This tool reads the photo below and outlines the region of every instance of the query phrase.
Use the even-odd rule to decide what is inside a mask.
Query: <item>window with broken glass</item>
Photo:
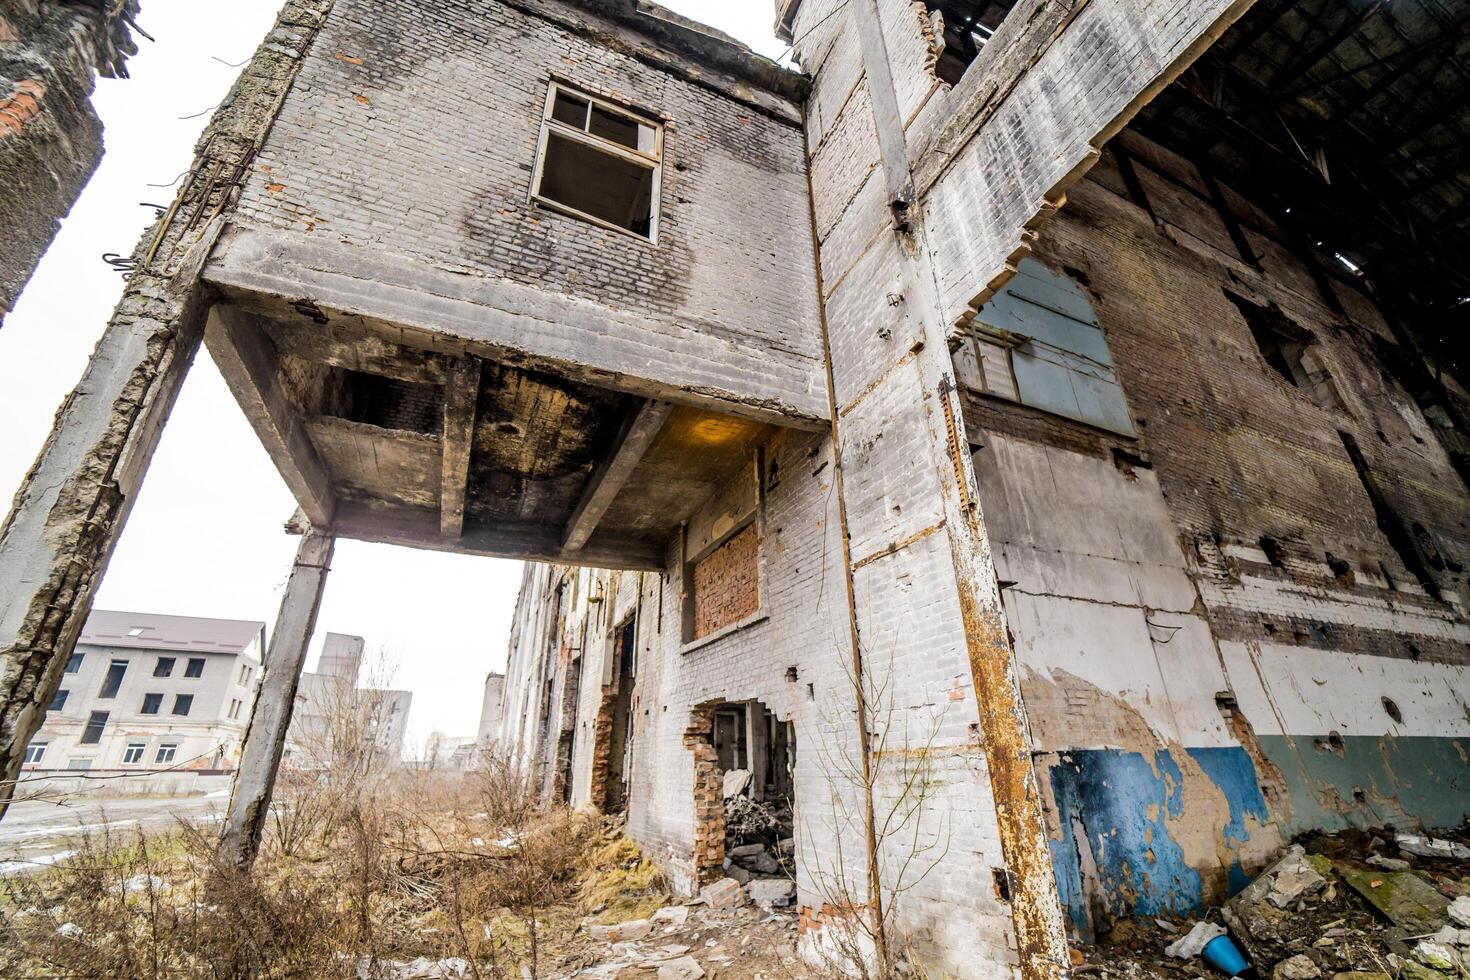
[[[532,189],[532,200],[547,207],[616,230],[657,242],[663,128],[658,122],[553,81],[545,107]]]
[[[1085,292],[1070,277],[1052,272],[1033,259],[1024,259],[1010,282],[982,307],[969,326],[954,357],[957,379],[966,387],[989,396],[1015,402],[1127,436],[1136,435],[1103,331]]]

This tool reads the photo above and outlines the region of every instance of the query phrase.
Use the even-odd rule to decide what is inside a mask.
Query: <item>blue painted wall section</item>
[[[1200,874],[1186,862],[1184,853],[1169,833],[1167,821],[1192,818],[1214,821],[1218,815],[1184,813],[1183,775],[1170,750],[1160,748],[1151,756],[1112,749],[1070,751],[1051,770],[1050,779],[1058,811],[1060,837],[1052,842],[1053,861],[1061,897],[1073,927],[1085,940],[1092,937],[1079,843],[1083,842],[1095,865],[1104,913],[1114,918],[1188,914],[1201,910],[1204,888]],[[1225,795],[1230,810],[1222,844],[1236,853],[1249,837],[1248,817],[1265,823],[1269,818],[1250,755],[1238,747],[1187,749],[1192,760]],[[1232,862],[1229,889],[1233,892],[1249,882],[1237,856]]]

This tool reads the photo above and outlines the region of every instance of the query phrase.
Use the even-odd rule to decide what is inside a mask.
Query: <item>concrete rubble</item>
[[[1192,922],[1160,917],[1150,925],[1120,921],[1097,945],[1074,948],[1075,977],[1220,977],[1200,955],[1207,943],[1226,935],[1244,955],[1255,976],[1272,980],[1449,980],[1470,976],[1470,859],[1455,856],[1464,845],[1455,839],[1439,839],[1424,848],[1424,836],[1412,837],[1410,850],[1390,831],[1346,831],[1301,838],[1228,901]]]
[[[798,921],[795,912],[756,909],[746,898],[746,891],[730,879],[722,879],[703,890],[720,901],[737,901],[739,905],[669,906],[656,910],[647,920],[637,920],[615,926],[589,925],[586,933],[595,943],[570,971],[556,973],[554,977],[583,980],[692,980],[725,974],[736,961],[753,976],[803,976],[794,952]],[[622,938],[630,931],[639,938]]]

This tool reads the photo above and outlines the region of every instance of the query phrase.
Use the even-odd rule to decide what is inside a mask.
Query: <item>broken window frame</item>
[[[1064,276],[1028,257],[1019,263],[1015,274],[959,329],[960,345],[952,355],[957,383],[973,392],[1128,439],[1137,439],[1138,433],[1106,332],[1089,298]],[[1095,344],[1066,345],[1042,325],[1047,319],[1066,326],[1075,341],[1081,337],[1077,330],[1096,330]],[[1065,374],[1070,383],[1074,410],[1056,398],[1056,386],[1044,384],[1043,363],[1055,374]],[[1022,278],[1044,286],[1061,281],[1071,288],[1047,297],[1031,293]],[[1079,377],[1093,400],[1086,402],[1077,394]],[[1017,372],[1017,356],[1024,359],[1025,372]],[[994,382],[1003,371],[1005,390]],[[1106,395],[1108,384],[1117,389],[1114,398]],[[1119,410],[1114,412],[1088,411],[1111,406]],[[1019,321],[1015,314],[1028,311]],[[989,368],[1000,360],[994,373]]]
[[[553,78],[548,86],[531,183],[530,200],[536,205],[577,218],[655,246],[659,240],[664,139],[664,123]],[[646,168],[652,173],[649,209],[649,234],[644,235],[541,194],[549,141],[553,134],[575,141],[599,151]],[[559,92],[588,103],[588,119],[593,107],[599,107],[612,114],[652,128],[654,132],[654,152],[646,154],[609,139],[590,133],[587,121],[580,130],[553,116]]]

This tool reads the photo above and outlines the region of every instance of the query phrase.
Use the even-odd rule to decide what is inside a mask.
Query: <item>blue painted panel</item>
[[[1007,290],[1017,296],[1083,322],[1097,325],[1098,321],[1086,294],[1080,286],[1068,276],[1052,272],[1035,259],[1025,258],[1017,265],[1017,274],[1007,286]]]
[[[1018,274],[979,311],[979,322],[1031,339],[1013,351],[1018,401],[1034,407],[1126,435],[1135,433],[1104,335],[1085,294],[1070,278],[1053,274],[1031,258],[1020,263]]]
[[[1155,750],[1151,758],[1139,753],[1108,749],[1067,752],[1051,770],[1050,779],[1057,806],[1060,835],[1051,845],[1055,875],[1069,921],[1083,939],[1092,938],[1081,855],[1084,847],[1096,869],[1095,890],[1099,890],[1106,913],[1116,918],[1188,914],[1200,911],[1204,885],[1199,870],[1186,864],[1183,851],[1169,834],[1168,820],[1196,820],[1213,824],[1219,815],[1213,812],[1185,813],[1182,772],[1168,749]],[[1248,817],[1265,823],[1269,818],[1253,762],[1242,747],[1187,749],[1191,758],[1226,797],[1230,813],[1221,844],[1232,856],[1225,870],[1232,895],[1249,882],[1237,855],[1249,836]]]

